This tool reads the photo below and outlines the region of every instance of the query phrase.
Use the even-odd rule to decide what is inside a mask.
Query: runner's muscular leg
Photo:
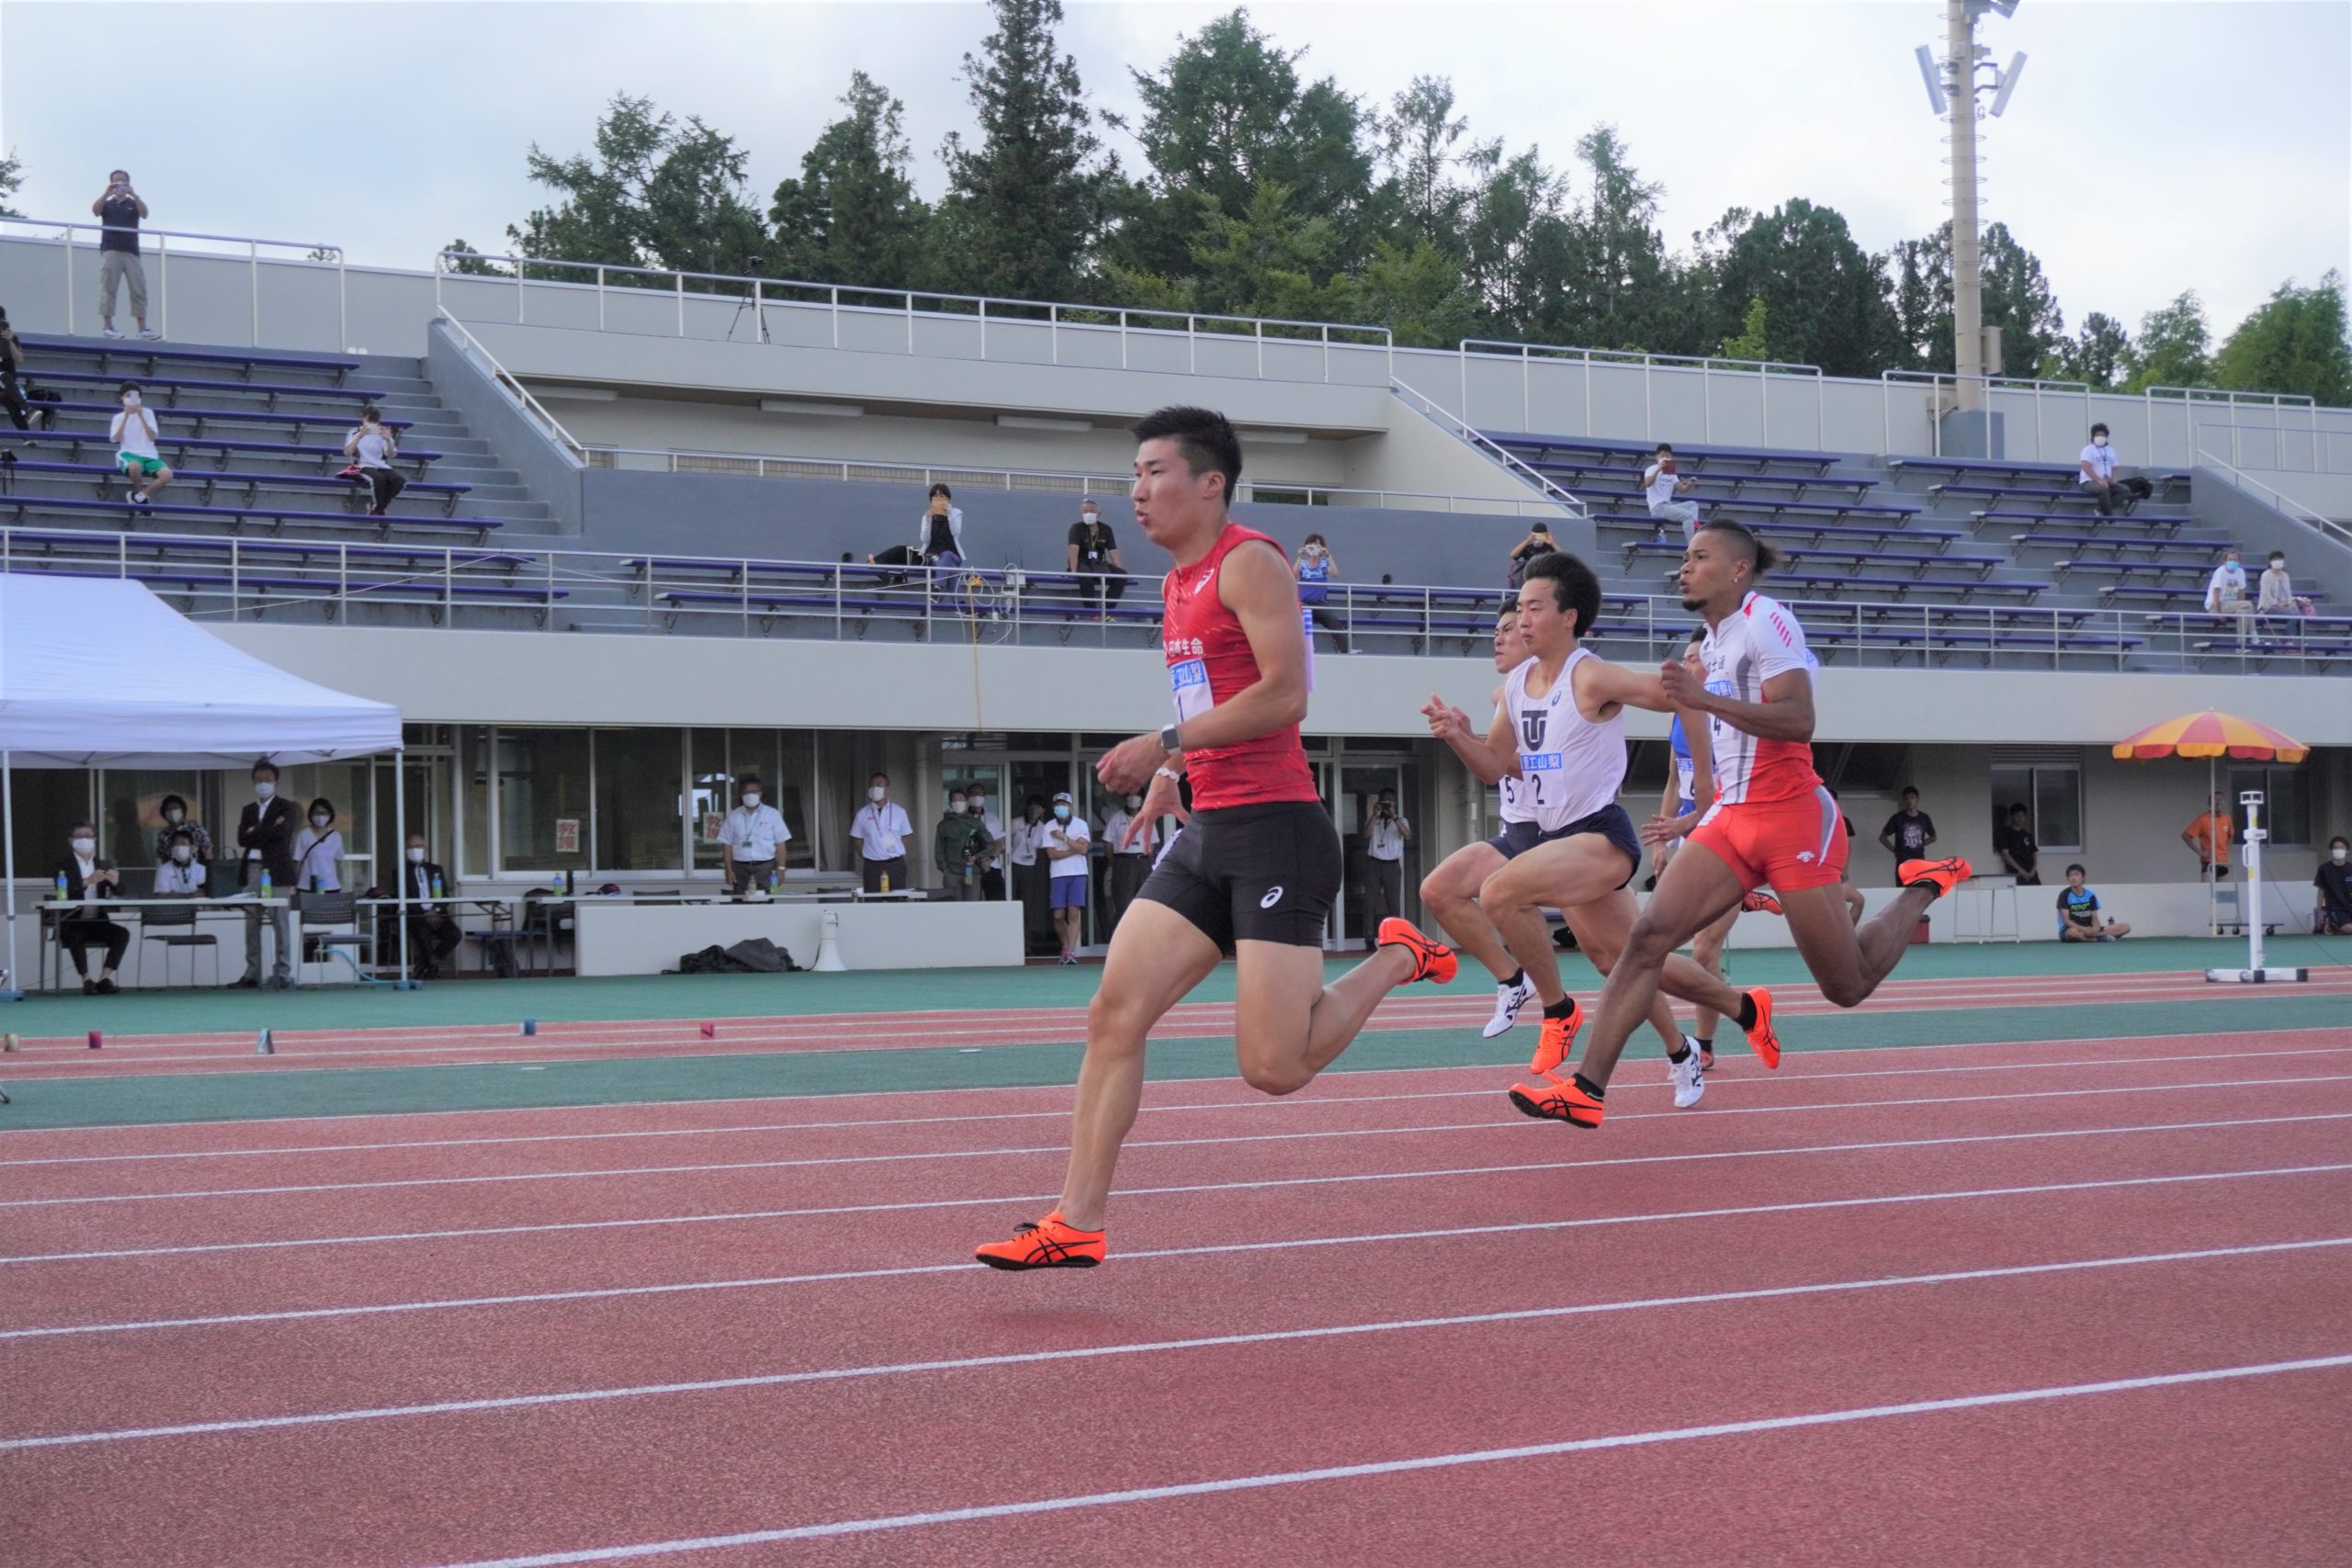
[[[1480,887],[1479,904],[1500,933],[1510,956],[1524,969],[1544,1007],[1556,1006],[1566,996],[1548,926],[1540,910],[1546,905],[1562,908],[1586,903],[1620,886],[1631,870],[1625,852],[1598,834],[1585,833],[1541,844],[1498,868]]]
[[[1729,931],[1739,917],[1740,910],[1736,907],[1701,931],[1692,942],[1692,960],[1720,981],[1724,979],[1722,959]],[[1722,1009],[1702,1004],[1698,1009],[1695,1021],[1697,1035],[1703,1040],[1713,1040]]]
[[[1577,938],[1578,948],[1605,980],[1618,960],[1638,910],[1632,895],[1621,889],[1603,897],[1561,910],[1566,924]],[[1669,1055],[1682,1048],[1682,1037],[1662,989],[1654,1000],[1647,1017]]]
[[[1321,948],[1245,939],[1237,942],[1236,1034],[1237,1061],[1245,1082],[1262,1092],[1278,1096],[1296,1091],[1337,1058],[1354,1039],[1375,1007],[1391,990],[1411,979],[1415,965],[1412,955],[1401,947],[1380,947],[1335,982],[1324,984],[1324,954]]]
[[[1673,951],[1739,902],[1746,890],[1729,865],[1703,843],[1685,842],[1627,935],[1625,945],[1601,992],[1577,1072],[1592,1085],[1604,1088],[1628,1037],[1648,1013]],[[1688,960],[1680,960],[1694,975],[1704,975]]]
[[[1451,854],[1422,881],[1421,894],[1425,908],[1462,953],[1476,958],[1490,971],[1498,985],[1508,980],[1518,965],[1506,948],[1499,933],[1478,903],[1479,888],[1486,879],[1508,862],[1489,842],[1469,844]]]
[[[1069,1160],[1058,1210],[1066,1223],[1080,1230],[1101,1230],[1121,1145],[1131,1129],[1139,1106],[1148,1031],[1214,968],[1222,957],[1216,943],[1169,906],[1140,898],[1132,904],[1114,933],[1100,986],[1089,1008],[1087,1046],[1077,1081]]]
[[[1917,920],[1938,894],[1934,885],[1924,883],[1902,890],[1879,915],[1858,928],[1852,923],[1841,884],[1778,893],[1797,947],[1826,998],[1841,1009],[1857,1006],[1874,991],[1908,949]]]

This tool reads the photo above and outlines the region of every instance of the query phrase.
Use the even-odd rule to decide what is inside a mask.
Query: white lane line
[[[2352,1235],[1984,1269],[1840,1280],[1447,1316],[1368,1322],[841,1368],[826,1368],[711,1379],[227,1419],[162,1426],[40,1435],[0,1439],[0,1453],[157,1438],[267,1430],[455,1414],[514,1410],[691,1393],[834,1382],[1214,1348],[1560,1319],[1585,1315],[1873,1291],[2352,1247]]]
[[[854,1091],[605,1101],[496,1108],[463,1107],[447,1109],[128,1122],[28,1129],[14,1134],[12,1140],[87,1137],[112,1138],[125,1134],[197,1128],[250,1129],[259,1123],[276,1126],[476,1117],[500,1118],[604,1114],[617,1115],[744,1104],[836,1103],[859,1098]],[[2216,1033],[2284,1039],[2312,1037],[2340,1040],[2341,1030],[2326,1026],[2296,1026],[2244,1031],[2200,1030],[2057,1040],[2043,1038],[1821,1048],[1798,1054],[1797,1060],[1896,1053],[1916,1054],[2064,1046],[2085,1052],[2117,1045],[2138,1046],[2175,1040],[2211,1041]],[[1339,1065],[1326,1070],[1334,1079],[1445,1073],[1511,1071],[1510,1064],[1458,1064],[1352,1069]],[[940,1087],[918,1091],[923,1097],[956,1101],[971,1096],[1071,1092],[1069,1083]],[[1149,1084],[1160,1089],[1233,1084],[1236,1074],[1225,1073],[1190,1077],[1153,1078]]]
[[[447,1568],[571,1568],[575,1565],[1080,1510],[1664,1444],[2252,1379],[2352,1367],[2352,1353],[1868,1406],[1302,1470],[1226,1477],[1212,1480],[660,1541],[475,1561]]]
[[[1703,1161],[1860,1153],[2068,1138],[2233,1129],[2308,1122],[2352,1121],[2352,1112],[2344,1112],[1966,1135],[1590,1159],[1272,1179],[1120,1189],[1121,1201],[1152,1197],[1476,1177]],[[781,1210],[744,1211],[344,1235],[196,1244],[0,1257],[0,1265],[111,1260],[225,1253],[684,1225],[1051,1202],[1057,1191],[1007,1196],[923,1200]]]
[[[0,1210],[370,1190],[793,1168],[1068,1154],[1067,1145],[939,1151],[917,1151],[603,1169],[506,1173],[173,1191],[71,1195],[0,1201]],[[2283,1078],[2214,1081],[2167,1085],[2136,1085],[1861,1101],[1720,1108],[1702,1114],[1708,1117],[1906,1108],[1957,1103],[1975,1104],[2195,1090],[2211,1092],[2256,1088],[2352,1082],[2352,1073]],[[1257,1143],[1301,1143],[1344,1138],[1532,1129],[1546,1123],[1490,1119],[1476,1122],[1296,1131],[1188,1138],[1129,1140],[1123,1149],[1199,1147]],[[1700,1123],[1688,1111],[1623,1113],[1615,1120],[1681,1119]]]
[[[1557,1232],[1600,1227],[2177,1185],[2352,1171],[2352,1162],[2293,1167],[1792,1201],[1759,1205],[1476,1225],[1120,1252],[1120,1261],[1360,1245],[1370,1243]],[[971,1265],[961,1263],[864,1269],[419,1301],[0,1330],[0,1341],[426,1313],[453,1310],[685,1294],[952,1272],[967,1272]]]
[[[1069,1118],[1065,1108],[1046,1111],[635,1129],[325,1145],[261,1146],[0,1159],[0,1168],[141,1163],[177,1160],[351,1153],[818,1131]],[[2348,1055],[2352,1045],[2262,1051],[2206,1053],[2027,1063],[1965,1064],[1939,1066],[1876,1068],[1848,1072],[1802,1072],[1730,1080],[1735,1089],[1879,1077],[2017,1071],[2105,1069],[2126,1066]],[[1272,1097],[1143,1106],[1141,1115],[1220,1111],[1298,1110],[1365,1103],[1488,1098],[1492,1087],[1472,1089]],[[1611,1087],[1616,1091],[1668,1089],[1667,1082],[1628,1082]],[[1515,1069],[1498,1066],[1480,1070],[1504,1075]]]

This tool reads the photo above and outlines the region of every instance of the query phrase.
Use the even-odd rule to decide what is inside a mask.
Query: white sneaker
[[[1682,1043],[1687,1054],[1682,1063],[1669,1063],[1669,1077],[1675,1091],[1673,1103],[1677,1109],[1687,1109],[1697,1105],[1704,1094],[1704,1079],[1697,1040],[1685,1034]]]
[[[125,336],[119,330],[111,325],[107,325],[102,328],[102,336],[107,339],[120,340]]]
[[[1482,1037],[1491,1039],[1505,1034],[1512,1029],[1518,1016],[1524,1007],[1535,998],[1536,992],[1522,973],[1518,984],[1498,985],[1495,1012],[1482,1031]]]
[[[137,331],[137,335],[140,339],[149,341],[160,341],[163,335],[160,332],[150,328],[142,327]]]

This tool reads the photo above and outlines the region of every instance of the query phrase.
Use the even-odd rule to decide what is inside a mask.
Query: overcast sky
[[[0,2],[0,141],[28,166],[17,207],[40,218],[85,214],[112,164],[129,165],[158,226],[341,243],[354,261],[423,267],[454,236],[492,252],[538,197],[523,173],[531,141],[560,154],[586,149],[598,108],[618,90],[702,118],[745,144],[759,207],[829,118],[852,68],[863,68],[903,99],[926,196],[944,184],[935,152],[945,131],[970,127],[959,62],[989,28],[980,4],[388,4],[219,5]],[[2352,264],[2352,0],[2241,0],[2231,4],[2025,0],[2014,20],[1988,17],[1980,35],[2001,62],[2018,50],[2032,57],[2006,118],[1987,124],[1984,211],[2041,256],[2072,330],[2094,309],[2127,321],[2193,287],[2222,333],[2282,281]],[[1870,250],[1929,231],[1944,217],[1943,144],[1911,58],[1916,44],[1940,39],[1943,6],[1935,0],[1833,3],[1444,4],[1261,4],[1251,16],[1286,47],[1307,47],[1302,69],[1381,104],[1419,73],[1451,75],[1472,131],[1568,162],[1576,138],[1598,121],[1618,125],[1644,175],[1664,183],[1663,229],[1676,250],[1733,204],[1763,209],[1797,195],[1839,209]],[[1151,68],[1223,6],[1070,1],[1064,40],[1099,107],[1134,107],[1129,67]],[[1125,164],[1139,166],[1133,142],[1113,134]]]

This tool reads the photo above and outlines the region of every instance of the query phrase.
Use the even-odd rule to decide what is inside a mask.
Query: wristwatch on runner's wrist
[[[1183,749],[1181,740],[1179,725],[1171,724],[1165,727],[1159,731],[1159,739],[1164,750],[1173,753],[1181,753]]]

